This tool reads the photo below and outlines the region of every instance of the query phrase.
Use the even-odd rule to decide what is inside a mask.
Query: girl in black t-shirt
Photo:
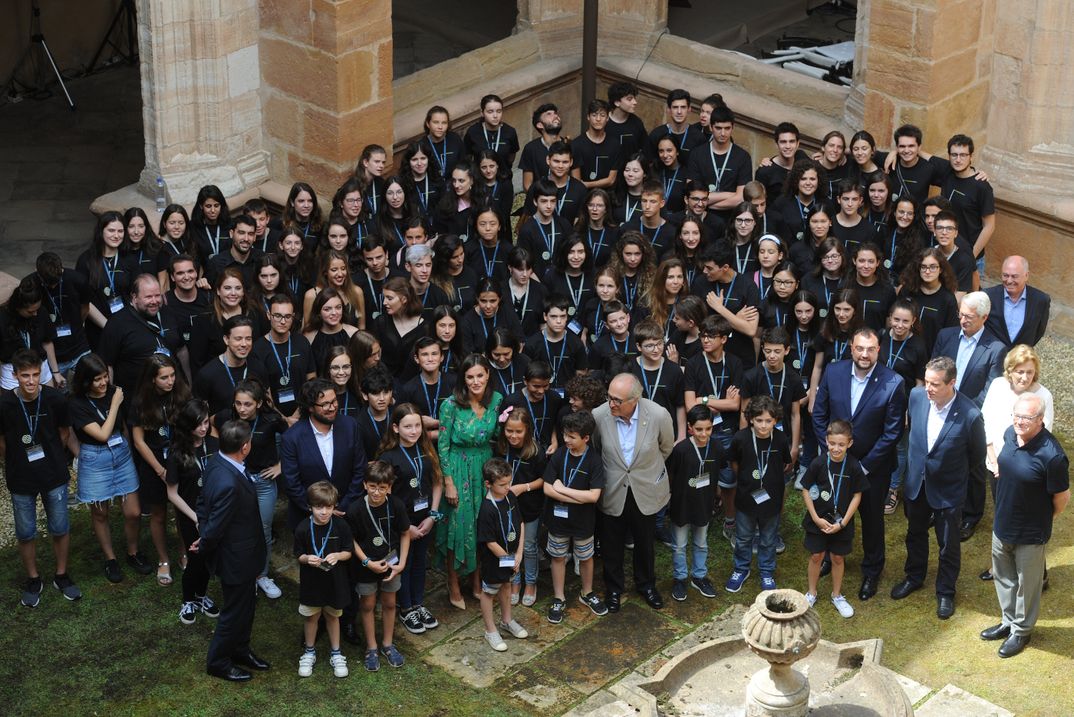
[[[172,257],[184,254],[193,256],[194,252],[189,232],[190,220],[184,207],[178,204],[171,204],[162,212],[158,230],[158,235],[162,241],[160,249],[156,256],[156,272],[162,291],[166,291],[171,287],[168,273],[169,263]]]
[[[327,351],[323,365],[320,369],[321,377],[330,379],[335,389],[338,403],[338,414],[356,418],[363,405],[359,389],[360,383],[355,377],[354,362],[345,346],[332,346]]]
[[[209,434],[210,426],[207,402],[193,398],[183,405],[175,419],[175,436],[167,461],[166,471],[167,495],[176,510],[176,522],[182,544],[188,547],[200,538],[195,509],[202,489],[202,475],[209,458],[218,451],[217,439]],[[189,553],[187,564],[182,577],[182,603],[178,618],[184,624],[193,624],[199,612],[209,617],[217,617],[220,611],[206,594],[210,575],[202,553],[195,551]]]
[[[230,212],[225,197],[216,185],[206,185],[200,189],[191,214],[190,230],[197,252],[198,258],[202,266],[207,265],[212,257],[231,248],[230,229]]]
[[[451,305],[440,305],[433,309],[429,329],[429,335],[439,341],[442,352],[441,374],[457,374],[459,365],[464,357],[459,329],[459,315]]]
[[[123,242],[120,249],[121,253],[121,260],[132,278],[142,273],[156,274],[156,257],[161,247],[161,242],[151,227],[148,217],[144,210],[139,207],[132,207],[127,210],[123,216],[125,230]]]
[[[597,188],[589,191],[585,200],[586,213],[580,213],[575,224],[576,233],[585,238],[593,258],[593,266],[599,269],[606,265],[610,258],[612,250],[618,239],[620,229],[612,224],[610,212],[612,204],[611,196],[606,190]]]
[[[521,597],[523,605],[532,607],[537,597],[538,559],[538,533],[540,518],[544,508],[543,477],[546,458],[534,437],[532,417],[525,407],[509,407],[504,412],[506,418],[501,422],[502,428],[495,447],[495,455],[504,459],[511,468],[512,480],[510,491],[517,498],[522,521],[525,527],[525,537],[523,549],[523,569],[515,573],[512,579],[511,605],[518,604],[520,590],[525,590]]]
[[[792,322],[787,326],[791,339],[790,352],[785,359],[802,378],[803,386],[807,393],[807,400],[801,407],[803,426],[812,427],[811,411],[817,385],[812,382],[822,320],[820,316],[820,302],[813,293],[805,290],[799,290],[789,299],[793,313]],[[816,455],[818,447],[814,431],[810,428],[802,432],[802,448],[799,459],[800,464],[806,465]]]

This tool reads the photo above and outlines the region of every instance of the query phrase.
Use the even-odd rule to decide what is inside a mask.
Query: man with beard
[[[210,415],[214,415],[222,410],[231,406],[237,383],[251,377],[258,378],[248,365],[247,360],[253,345],[253,321],[247,316],[240,314],[226,319],[222,327],[225,350],[215,361],[210,361],[198,371],[193,383],[193,395],[208,401]]]
[[[235,219],[230,232],[232,243],[228,252],[222,252],[212,257],[206,268],[206,277],[213,286],[224,269],[233,266],[238,267],[242,272],[244,286],[248,292],[254,284],[257,267],[257,257],[252,249],[256,236],[257,221],[247,215],[241,215]]]
[[[559,137],[562,126],[562,121],[556,105],[551,103],[547,103],[539,106],[532,115],[532,124],[539,134],[536,138],[527,143],[523,149],[519,162],[519,167],[523,173],[523,191],[528,191],[534,180],[546,174],[548,169],[547,157],[549,148]]]
[[[146,359],[156,352],[174,357],[186,374],[190,375],[187,351],[175,319],[159,311],[164,300],[158,280],[150,274],[141,274],[133,280],[128,305],[111,316],[103,331],[99,351],[100,356],[112,369],[114,383],[120,387],[129,395],[133,396]]]

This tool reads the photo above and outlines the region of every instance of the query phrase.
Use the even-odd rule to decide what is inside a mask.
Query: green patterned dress
[[[437,529],[436,540],[438,562],[444,563],[450,550],[454,553],[454,568],[461,574],[469,574],[477,568],[476,522],[478,510],[486,492],[482,478],[482,469],[485,462],[493,456],[492,445],[496,436],[498,415],[502,396],[493,391],[492,400],[480,419],[471,408],[460,408],[452,398],[443,402],[440,411],[440,429],[438,441],[438,451],[444,475],[452,478],[459,496],[458,507],[453,507],[444,502],[444,520]]]

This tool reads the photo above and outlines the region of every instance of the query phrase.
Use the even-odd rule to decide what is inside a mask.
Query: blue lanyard
[[[579,460],[577,465],[568,472],[568,460],[571,456],[570,450],[566,450],[564,454],[563,467],[563,481],[566,487],[571,487],[572,483],[580,469],[589,451],[588,445]]]
[[[651,239],[650,240],[651,245],[655,248],[658,249],[662,248],[658,242],[658,238],[662,230],[666,224],[666,222],[662,222],[655,230]],[[648,236],[646,232],[646,228],[643,224],[641,227],[643,235]]]
[[[842,360],[841,359],[846,350],[848,346],[848,341],[843,341],[841,345],[838,340],[834,340],[834,346],[835,356],[833,360],[834,361]]]
[[[609,334],[609,338],[613,348],[613,352],[617,354],[621,353],[624,355],[628,354],[629,344],[629,337],[623,341],[623,348],[619,349],[618,345],[614,336]]]
[[[666,179],[667,174],[665,168],[664,193],[664,199],[667,200],[672,192],[680,169],[677,166],[670,179]]]
[[[547,407],[547,393],[542,399],[542,417],[538,420],[537,415],[528,396],[524,393],[523,395],[526,401],[530,416],[534,426],[535,435],[540,439],[541,429],[538,424],[543,424],[546,419]]]
[[[592,227],[587,229],[587,236],[592,254],[595,258],[604,246],[604,239],[606,228],[602,227],[600,233],[598,240],[595,244],[593,241]]]
[[[293,296],[298,294],[299,290],[300,282],[299,278],[296,273],[292,273],[292,275],[288,278],[288,282],[291,292]]]
[[[483,264],[485,268],[487,277],[492,279],[500,244],[498,240],[493,252],[491,262],[488,258],[484,244],[480,241],[478,245],[482,256]]]
[[[29,433],[30,444],[34,444],[33,443],[40,420],[40,412],[42,393],[39,387],[34,416],[34,419],[31,421],[29,414],[25,407],[25,404],[16,391],[16,396],[19,400],[19,404],[22,410]]]
[[[778,403],[782,401],[782,397],[784,390],[784,386],[786,375],[786,369],[781,370],[780,374],[779,393],[778,397],[775,393],[775,388],[772,382],[771,376],[768,370],[762,366],[762,370],[766,377],[769,389],[769,395],[777,401]]]
[[[115,295],[115,274],[117,270],[116,265],[118,261],[116,257],[113,257],[113,264],[109,264],[108,260],[102,257],[102,261],[109,287],[109,292],[111,295]]]
[[[344,390],[343,392],[344,398],[344,404],[342,410],[343,415],[348,415],[349,405],[349,401],[350,395],[348,391]],[[374,426],[375,428],[375,421]]]
[[[55,297],[52,295],[51,291],[46,288],[46,292],[54,309],[56,317],[55,321],[60,321],[62,317],[63,279],[61,274],[58,286],[58,291]]]
[[[744,245],[736,245],[736,274],[744,273],[747,271],[751,257],[752,247],[752,241]],[[745,258],[740,257],[738,251],[741,246],[745,246],[746,249]]]
[[[557,381],[559,368],[560,368],[564,359],[565,355],[567,340],[566,333],[561,340],[561,348],[559,354],[558,360],[554,359],[552,355],[548,339],[546,334],[542,332],[542,337],[549,362],[552,368],[552,384],[555,385]]]
[[[215,237],[210,231],[208,226],[204,226],[211,250],[211,256],[220,253],[220,228],[218,224],[215,228],[216,230]]]
[[[559,197],[557,202],[556,213],[558,215],[562,214],[563,207],[568,195],[571,179],[568,175],[567,181],[563,188],[560,191]]]
[[[385,509],[388,528],[388,533],[386,534],[381,530],[379,522],[375,519],[368,501],[368,494],[364,498],[365,505],[371,522],[374,528],[380,537],[388,547],[389,551],[391,550],[391,523],[390,500],[390,496],[386,496],[384,505]]]
[[[319,548],[318,548],[315,537],[315,525],[312,515],[310,518],[311,546],[317,558],[323,558],[327,545],[332,533],[332,524],[331,517],[329,518],[328,529],[321,543]]]
[[[487,147],[494,152],[497,152],[500,145],[500,136],[502,129],[502,125],[498,126],[496,130],[495,141],[490,143],[488,131],[482,122],[482,130]]]
[[[838,511],[838,500],[841,490],[843,479],[845,475],[846,459],[839,465],[838,484],[834,482],[831,471],[831,461],[830,454],[827,458],[827,469],[830,487],[832,487],[834,492],[833,499],[833,507]]]
[[[681,138],[679,142],[679,148],[680,152],[685,150],[685,144],[689,134],[690,127],[688,125],[681,134]],[[672,129],[670,124],[666,123],[665,125],[668,131],[668,136],[671,137],[677,136],[676,134]]]
[[[625,221],[630,222],[633,215],[638,209],[640,204],[640,198],[634,202],[633,207],[631,204],[631,197],[628,195],[626,199],[625,208]]]
[[[564,274],[564,278],[567,286],[569,296],[575,312],[580,311],[582,302],[582,297],[585,290],[585,275],[581,274],[578,288],[576,292],[571,284],[571,278],[569,274]]]
[[[756,432],[751,431],[751,437],[757,462],[757,469],[759,476],[757,480],[762,481],[766,474],[770,462],[771,448],[767,451],[762,451],[758,448]],[[768,456],[768,459],[763,460],[762,455]]]
[[[728,150],[724,155],[722,165],[718,171],[716,167],[716,153],[710,150],[710,159],[714,173],[714,177],[716,181],[716,191],[720,191],[720,186],[722,183],[722,178],[726,170],[728,162],[733,150],[734,145],[731,145]]]
[[[665,364],[662,359],[660,367],[656,372],[656,376],[651,386],[648,380],[647,371],[641,363],[640,357],[638,360],[642,380],[646,395],[649,400],[654,400],[655,393],[660,387],[660,381]]]
[[[594,333],[596,338],[600,337],[605,327],[605,323],[601,319],[602,305],[598,302],[595,314],[594,329],[595,329]]]
[[[488,339],[489,335],[489,330],[486,323],[486,318],[479,313],[479,318],[486,340]],[[496,328],[496,326],[498,319],[498,311],[492,318],[492,326],[493,332]]]
[[[504,391],[504,396],[512,395],[515,384],[514,375],[514,364],[512,361],[508,367],[510,370],[510,384],[504,381],[503,374],[504,369],[501,369],[494,367],[498,378]]]
[[[380,438],[382,432],[377,420],[374,416],[370,408],[367,406],[367,413],[370,419],[373,428],[376,433],[378,439]],[[386,416],[385,421],[388,420]]]
[[[272,348],[278,365],[281,371],[281,377],[284,384],[289,383],[290,378],[291,356],[291,338],[289,334],[287,342],[286,357],[286,366],[279,356],[276,343],[269,339],[269,342]]]
[[[237,383],[232,372],[231,368],[227,363],[225,358],[221,355],[220,360],[225,369],[230,382],[234,390]],[[248,364],[243,364],[242,371],[241,380],[245,380],[247,378],[248,368]]]
[[[625,276],[623,278],[624,293],[625,295],[627,308],[632,311],[633,309],[638,286],[637,278],[635,275],[633,285],[629,282],[629,277]]]
[[[765,278],[760,269],[757,273],[757,280],[761,301],[767,300],[767,296],[771,289],[771,283],[766,289],[765,284]]]
[[[513,515],[513,509],[508,501],[507,520],[506,530],[504,527],[502,513],[499,508],[499,504],[507,500],[506,497],[498,501],[490,497],[488,497],[496,509],[498,516],[498,522],[503,540],[503,546],[506,551],[509,547],[509,536],[514,536]]]
[[[808,341],[806,343],[805,348],[801,339],[802,330],[800,328],[796,328],[795,333],[795,338],[797,355],[800,362],[800,367],[804,368],[806,364],[806,354],[809,350]]]
[[[897,248],[896,242],[898,231],[897,229],[892,232],[890,254],[889,252],[888,260],[893,266]]]
[[[734,286],[739,276],[737,272],[728,285],[726,290],[723,292],[722,296],[724,303],[725,307],[728,308],[727,305],[728,301],[732,298],[732,294]],[[719,284],[717,284],[718,289]]]
[[[373,305],[372,310],[377,313],[379,313],[381,309],[383,300],[382,295],[378,295],[375,286],[373,279],[366,270],[365,274],[372,298],[373,298]]]
[[[889,368],[894,368],[900,358],[903,351],[910,337],[901,341],[900,346],[897,352],[894,352],[894,338],[889,334],[889,356],[886,363]]]
[[[423,377],[419,377],[430,413],[429,415],[434,419],[438,419],[439,396],[441,387],[442,374],[438,374],[435,393],[431,398],[430,396],[428,386]]]
[[[437,152],[436,143],[432,140],[431,135],[428,139],[430,147],[439,166],[442,174],[446,174],[447,150],[447,137],[445,134],[445,138],[441,142],[443,151],[442,156]]]
[[[406,448],[400,445],[400,449],[406,459],[411,466],[414,472],[418,482],[419,495],[422,482],[424,462],[424,456],[420,453],[420,448],[416,448],[416,457],[412,459],[408,453]]]
[[[808,212],[813,206],[816,202],[811,202],[807,205],[802,203],[795,195],[795,200],[800,214],[801,222],[805,225],[807,221],[807,216]]]
[[[706,356],[705,360],[706,366],[710,380],[710,384],[715,393],[718,398],[722,398],[723,388],[723,381],[726,377],[725,371],[725,359],[723,358],[718,362],[720,370],[719,374],[714,374],[712,368],[712,363]]]
[[[552,254],[554,253],[556,238],[556,229],[554,221],[550,222],[551,230],[551,239],[545,231],[544,226],[539,220],[534,220],[541,234],[546,250],[547,256],[543,257],[546,261],[551,258]]]

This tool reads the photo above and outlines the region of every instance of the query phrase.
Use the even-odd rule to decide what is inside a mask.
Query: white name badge
[[[778,422],[777,424],[776,422],[775,428],[778,430],[783,431],[784,429],[782,422]]]
[[[114,434],[107,440],[107,445],[110,447],[115,447],[123,444],[124,440],[122,434]]]
[[[391,550],[388,554],[385,559],[386,563],[390,566],[393,566],[399,563],[399,559],[398,555],[395,550]]]
[[[580,322],[576,319],[572,319],[569,323],[567,328],[577,335],[581,335],[583,331],[583,327]]]
[[[698,488],[708,487],[710,484],[710,477],[707,475],[696,477],[695,487]]]
[[[556,388],[552,390],[558,395],[560,399],[564,399],[565,397],[565,389],[563,388]]]
[[[504,568],[508,568],[513,569],[515,566],[515,560],[514,556],[510,555],[507,555],[499,557],[499,567]]]
[[[72,336],[72,330],[70,325],[66,324],[56,325],[56,336],[59,338]]]
[[[756,504],[761,504],[771,499],[771,497],[763,487],[752,492],[752,497]]]
[[[161,354],[167,356],[171,356],[171,351],[167,348],[162,346],[158,346],[154,351],[155,354]]]
[[[124,308],[124,304],[121,298],[116,297],[110,300],[108,305],[109,307],[110,313],[116,313]]]
[[[553,513],[554,517],[563,519],[567,519],[569,515],[569,510],[567,505],[561,504],[556,504],[553,509]]]
[[[712,422],[714,426],[722,424],[723,420],[722,419],[722,415],[719,413],[715,413],[712,418]]]
[[[291,403],[295,401],[295,392],[289,389],[287,390],[281,390],[278,395],[278,403]]]
[[[34,462],[42,459],[46,456],[43,447],[39,445],[28,446],[26,450],[28,462]]]
[[[413,508],[414,512],[419,512],[428,509],[430,504],[429,499],[424,497],[414,499]]]

